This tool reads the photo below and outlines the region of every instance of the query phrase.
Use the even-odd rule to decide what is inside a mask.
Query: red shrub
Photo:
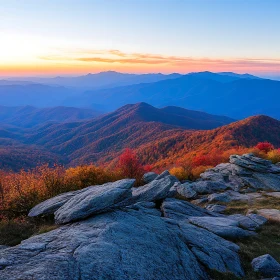
[[[140,162],[136,154],[133,150],[129,149],[125,149],[123,153],[120,155],[118,165],[119,168],[122,176],[129,178],[135,178],[138,180],[140,180],[144,173],[144,168]]]
[[[259,142],[256,146],[257,149],[266,153],[267,153],[272,150],[274,149],[274,147],[271,143],[267,142]]]

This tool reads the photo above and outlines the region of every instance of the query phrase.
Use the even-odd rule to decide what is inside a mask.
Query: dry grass
[[[29,219],[25,217],[20,217],[22,218],[18,218],[10,220],[4,219],[0,221],[0,244],[3,245],[14,246],[18,244],[23,240],[28,238],[34,235],[41,234],[52,230],[58,227],[58,226],[54,224],[52,219],[43,219],[37,220],[33,219]]]
[[[251,263],[252,260],[257,257],[266,254],[270,254],[280,263],[280,224],[275,222],[267,222],[258,233],[257,236],[246,239],[240,240],[236,242],[240,247],[240,255],[241,261],[245,271],[246,275],[244,279],[248,280],[252,280],[261,279],[260,275],[257,274],[252,270]],[[257,199],[249,203],[245,202],[233,202],[226,204],[227,208],[224,214],[234,214],[238,213],[242,214],[246,214],[249,209],[254,210],[270,208],[280,209],[279,198],[271,197],[263,195],[263,199]],[[221,276],[217,274],[213,279],[222,279],[226,280],[237,279],[230,275],[228,277],[228,278]]]
[[[246,214],[249,209],[255,211],[259,209],[276,209],[280,210],[280,202],[279,198],[272,197],[264,195],[263,194],[263,199],[256,199],[252,201],[248,202],[237,201],[233,201],[229,203],[226,203],[227,208],[224,213],[227,214],[235,214],[237,213],[242,214]]]

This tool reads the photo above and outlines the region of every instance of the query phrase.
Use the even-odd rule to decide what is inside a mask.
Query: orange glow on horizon
[[[246,58],[244,59],[204,58],[169,56],[164,55],[140,53],[127,53],[116,50],[84,50],[65,51],[61,50],[55,55],[43,55],[35,57],[29,61],[17,62],[13,61],[0,64],[0,76],[46,76],[69,75],[83,75],[89,73],[94,73],[113,70],[114,71],[132,73],[175,73],[173,72],[184,73],[206,71],[218,72],[229,71],[239,73],[249,73],[256,74],[275,73],[280,72],[280,59],[266,58],[262,59],[258,58]]]

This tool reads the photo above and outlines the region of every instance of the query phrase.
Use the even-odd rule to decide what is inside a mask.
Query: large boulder
[[[113,183],[109,183],[102,185],[89,188],[86,190],[77,194],[71,198],[62,206],[55,212],[55,219],[56,223],[61,224],[70,222],[75,221],[86,218],[93,214],[108,211],[108,210],[119,206],[125,199],[130,198],[132,193],[131,189],[134,184],[135,180],[133,179],[124,179]]]
[[[134,280],[151,279],[158,280],[181,279],[200,280],[209,278],[206,271],[212,269],[221,272],[231,273],[239,277],[244,276],[238,254],[238,246],[206,230],[183,221],[178,221],[162,217],[160,211],[154,208],[155,204],[151,202],[140,202],[122,209],[100,214],[75,223],[64,225],[57,229],[44,234],[32,237],[24,241],[20,245],[0,251],[0,280],[7,280],[45,280],[49,279],[60,280],[92,280],[97,279]]]
[[[253,260],[251,264],[255,272],[259,272],[263,277],[275,277],[280,276],[280,265],[271,255],[267,254],[265,255],[263,255],[254,259]]]
[[[5,258],[0,275],[0,280],[29,280],[33,279],[40,280],[97,280],[101,279],[128,280],[156,279],[154,280],[186,279],[195,280],[208,279],[208,276],[182,238],[182,233],[178,227],[168,224],[158,214],[158,209],[150,210],[150,214],[144,213],[140,210],[127,209],[126,211],[116,211],[102,214],[77,223],[66,225],[48,233],[30,238],[18,246],[5,250],[5,254],[0,251],[0,260]]]

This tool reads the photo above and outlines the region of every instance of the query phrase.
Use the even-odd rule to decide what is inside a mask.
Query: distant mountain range
[[[43,78],[34,77],[26,78],[15,78],[6,80],[5,83],[14,82],[18,84],[22,82],[26,82],[37,83],[46,85],[59,86],[65,87],[85,90],[86,89],[93,89],[110,88],[135,84],[146,83],[151,83],[161,81],[161,80],[172,79],[180,77],[181,75],[176,73],[165,75],[160,73],[150,74],[133,74],[121,73],[113,71],[108,71],[95,74],[90,73],[86,75],[74,77],[65,77]],[[1,80],[0,83],[1,86]]]
[[[114,161],[124,148],[130,147],[139,151],[142,156],[143,162],[150,163],[157,161],[172,162],[191,151],[194,152],[203,149],[210,150],[216,147],[227,149],[241,145],[247,147],[254,145],[261,141],[271,141],[276,147],[280,146],[280,122],[269,117],[259,116],[236,122],[232,119],[171,106],[159,109],[145,103],[139,103],[124,106],[114,112],[88,120],[81,120],[74,122],[51,123],[42,121],[40,125],[33,128],[27,128],[12,126],[8,123],[0,125],[0,160],[3,167],[16,169],[23,167],[32,167],[38,163],[58,161],[71,166],[88,163],[106,163]]]
[[[280,119],[280,112],[279,108],[280,98],[280,82],[272,80],[253,78],[241,78],[231,75],[217,74],[206,72],[186,75],[179,78],[161,81],[156,83],[140,84],[110,89],[106,89],[95,91],[88,91],[83,94],[76,97],[70,98],[66,101],[65,105],[69,105],[75,103],[79,106],[91,105],[91,103],[100,104],[109,111],[113,110],[128,103],[146,102],[156,107],[169,106],[178,106],[194,110],[198,110],[220,115],[226,115],[233,118],[240,119],[259,114],[264,114],[275,118]]]
[[[89,119],[96,117],[102,113],[91,109],[86,109],[70,107],[63,107],[63,106],[47,108],[37,108],[30,106],[10,107],[4,106],[0,106],[0,124],[2,123],[11,125],[19,127],[23,127],[27,128],[31,127],[45,123],[60,122],[70,122],[82,120]]]
[[[90,74],[78,77],[32,78],[20,81],[6,80],[0,82],[0,105],[9,106],[22,106],[29,105],[39,107],[66,106],[85,108],[92,108],[98,111],[111,112],[124,105],[145,102],[159,108],[166,106],[177,106],[192,110],[205,111],[217,115],[224,115],[232,118],[239,119],[259,114],[263,114],[280,119],[279,103],[280,99],[280,81],[264,79],[248,74],[239,74],[228,72],[217,73],[205,72],[191,73],[186,75],[174,74],[169,75],[157,74],[126,74],[111,71],[95,74]]]

